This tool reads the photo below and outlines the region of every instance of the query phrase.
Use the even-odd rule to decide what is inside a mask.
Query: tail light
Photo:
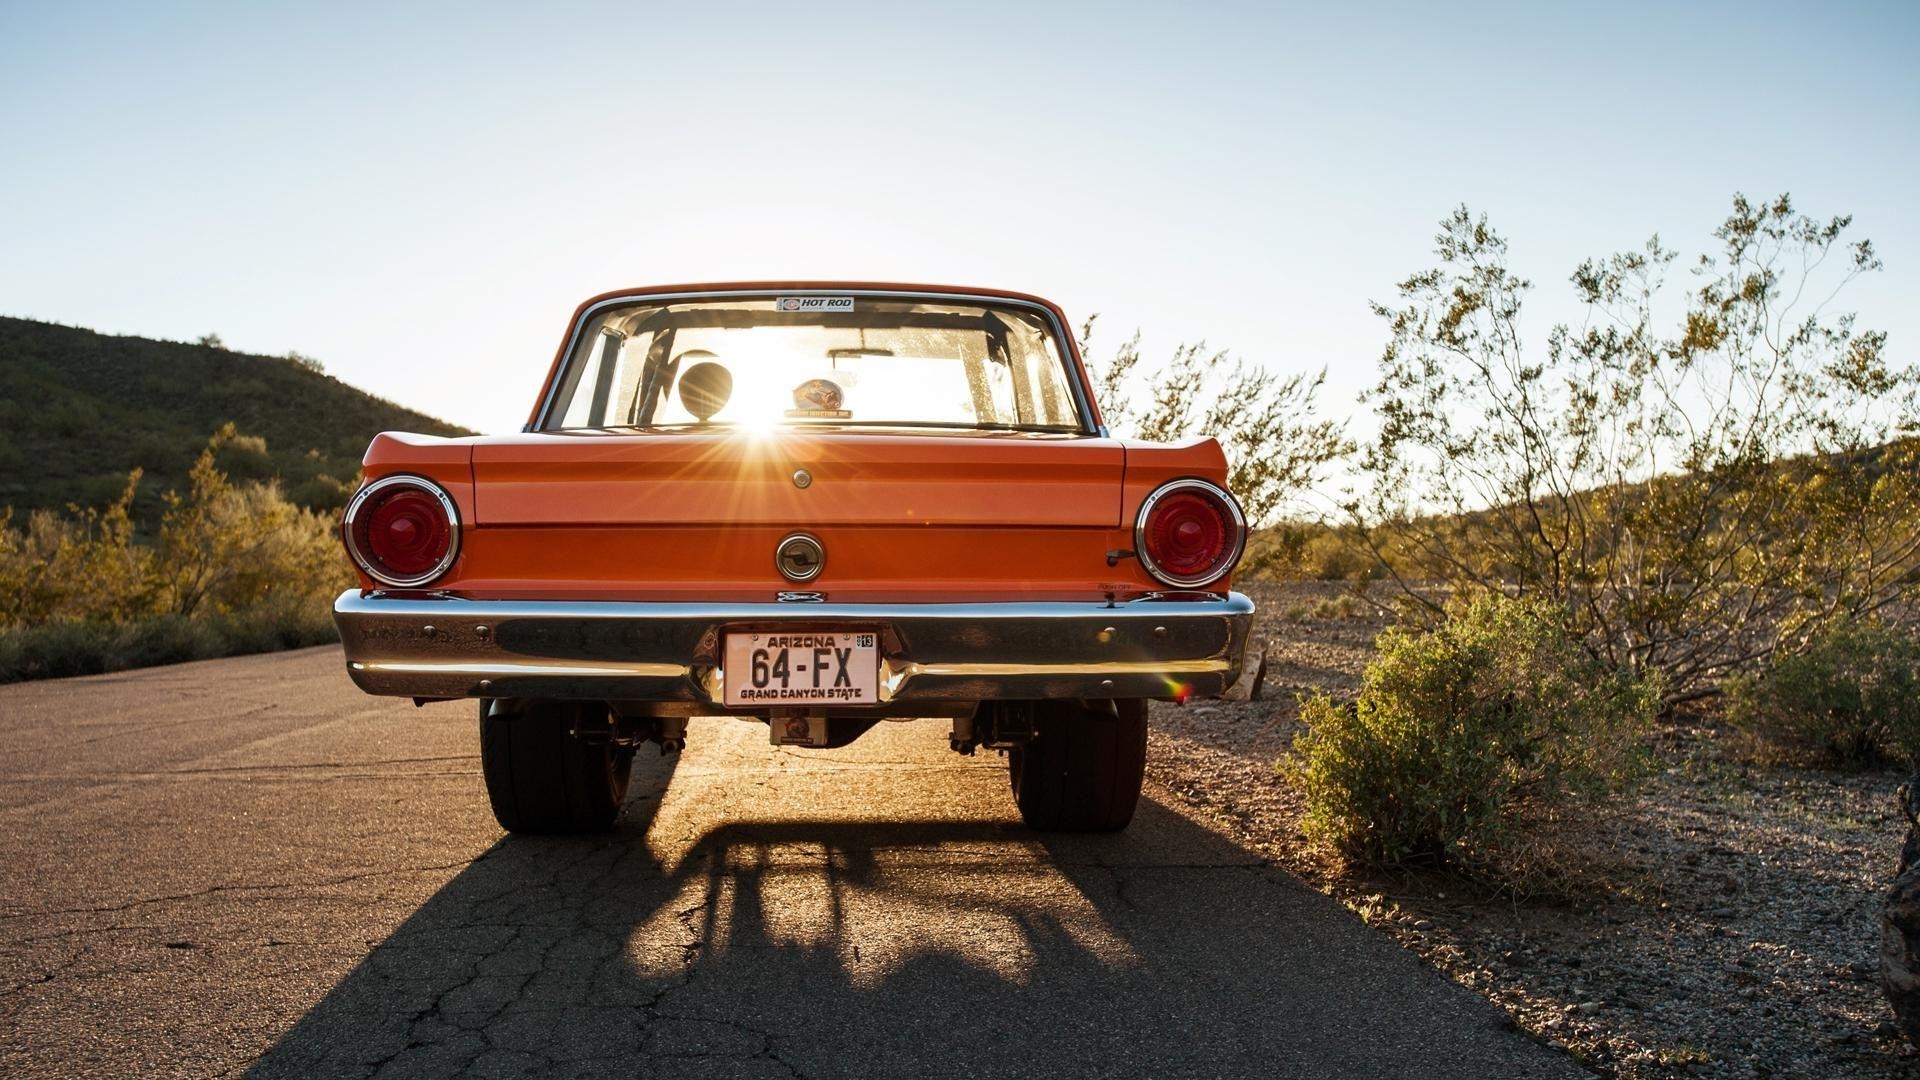
[[[1245,519],[1235,500],[1221,488],[1199,479],[1176,480],[1160,486],[1142,503],[1135,526],[1135,547],[1142,564],[1154,578],[1168,585],[1189,588],[1208,584],[1226,575],[1239,560],[1245,544]]]
[[[375,480],[358,491],[345,512],[342,534],[350,556],[371,577],[384,584],[402,588],[424,585],[443,575],[457,557],[460,536],[458,512],[450,496],[439,486],[421,477],[398,475]]]

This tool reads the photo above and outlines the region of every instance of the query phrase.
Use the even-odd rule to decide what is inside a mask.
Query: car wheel
[[[1133,817],[1143,782],[1147,737],[1147,708],[1143,700],[1044,703],[1035,719],[1033,739],[1009,751],[1010,782],[1023,819],[1028,826],[1041,831],[1108,832],[1124,829]]]
[[[481,757],[486,786],[496,820],[506,831],[529,834],[563,834],[596,832],[611,828],[623,809],[633,756],[633,748],[586,741],[571,734],[578,721],[605,715],[605,706],[595,703],[556,702],[527,704],[518,712],[497,711],[499,702],[481,701],[480,712]]]

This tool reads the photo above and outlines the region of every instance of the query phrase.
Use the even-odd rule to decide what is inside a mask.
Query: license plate
[[[870,632],[765,632],[725,634],[723,673],[723,702],[729,706],[852,704],[877,704],[878,667],[877,634]]]

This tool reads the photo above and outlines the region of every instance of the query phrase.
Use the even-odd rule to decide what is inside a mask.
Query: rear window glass
[[[581,327],[544,415],[542,429],[683,427],[713,424],[762,428],[783,425],[953,427],[1082,432],[1088,425],[1051,316],[1032,306],[930,298],[768,294],[757,296],[616,304],[594,311]]]

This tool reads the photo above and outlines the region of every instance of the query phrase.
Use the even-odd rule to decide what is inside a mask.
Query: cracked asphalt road
[[[952,756],[939,723],[884,724],[851,748],[819,753],[770,749],[760,726],[725,719],[697,720],[679,759],[640,753],[622,827],[596,839],[505,839],[490,817],[479,775],[473,707],[364,698],[345,679],[337,649],[327,648],[0,689],[0,1075],[440,1076],[541,1074],[643,1076],[1578,1076],[1572,1061],[1513,1032],[1499,1014],[1289,875],[1179,813],[1155,791],[1125,835],[1046,838],[1017,824],[1000,758]]]

